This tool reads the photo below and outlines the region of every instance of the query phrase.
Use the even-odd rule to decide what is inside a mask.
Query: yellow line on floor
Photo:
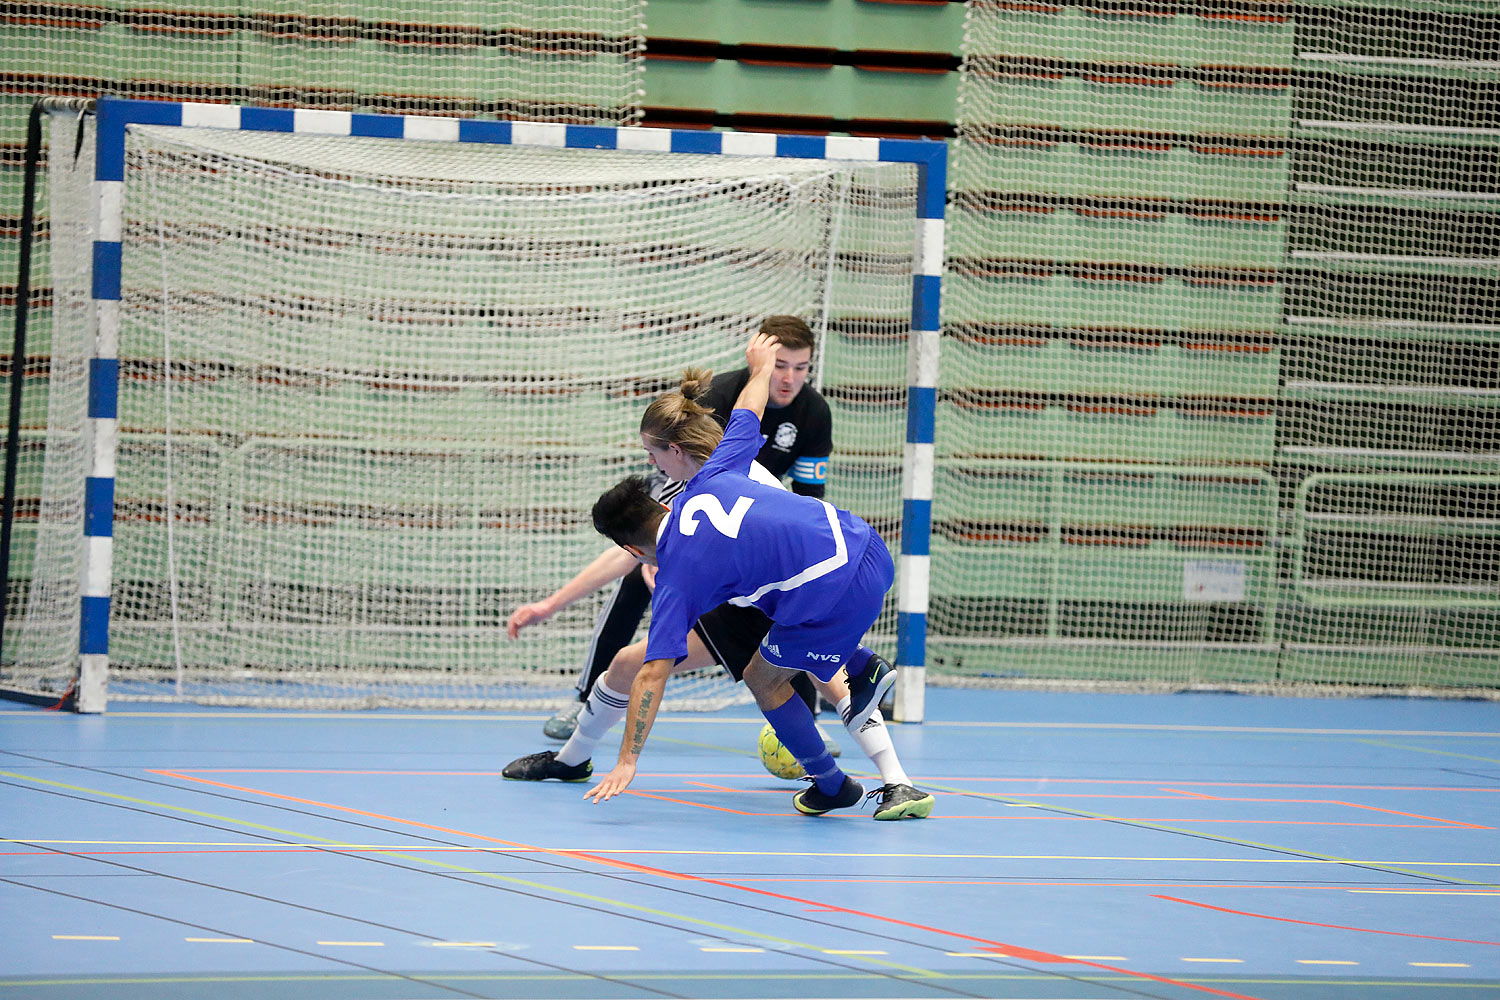
[[[465,947],[486,948],[490,948],[497,947],[497,943],[490,941],[435,941],[427,943],[432,947],[454,947],[461,948]]]
[[[814,948],[811,944],[751,929],[723,924],[687,914],[648,907],[626,901],[586,893],[540,882],[468,867],[420,855],[397,854],[396,857],[416,862],[434,869],[458,872],[505,885],[515,885],[544,891],[565,899],[577,899],[604,904],[621,913],[645,913],[657,916],[665,916],[737,938],[753,938],[788,946]],[[176,814],[207,818],[255,831],[264,831],[303,842],[313,841],[329,849],[339,849],[340,842],[238,818],[142,798],[130,796],[9,771],[0,771],[0,776],[37,786],[57,788],[94,796],[106,801],[119,801],[148,806]],[[873,959],[871,964],[929,978],[940,974],[932,970]],[[556,854],[558,849],[536,849],[539,853]],[[514,850],[526,845],[507,845],[506,850]]]
[[[1238,857],[1047,855],[961,854],[911,852],[728,851],[683,849],[636,849],[580,847],[529,848],[520,846],[506,848],[506,853],[566,853],[625,856],[841,858],[917,860],[1088,861],[1139,863],[1192,863],[1266,865],[1361,864],[1384,866],[1460,867],[1500,868],[1500,861],[1459,861],[1339,858],[1250,858]],[[335,851],[494,852],[494,847],[419,844],[365,844],[324,841],[274,844],[257,844],[253,842],[204,842],[73,840],[17,837],[0,839],[0,843],[78,846],[135,846],[252,848],[261,851],[277,851],[314,849]],[[1396,890],[1350,890],[1356,892],[1400,891]]]
[[[1347,729],[1307,727],[1247,726],[1144,723],[925,720],[921,725],[924,729],[956,728],[1166,732],[1189,733],[1253,733],[1298,735],[1440,737],[1489,739],[1500,738],[1500,731]],[[456,718],[475,721],[545,721],[551,714],[478,712],[391,713],[393,714],[284,711],[109,711],[110,719],[170,719],[178,723],[202,720],[235,719],[283,722],[290,721],[362,723],[419,722],[445,724]],[[657,721],[663,723],[759,728],[765,721],[759,718],[711,718],[692,713],[663,712]],[[73,720],[76,715],[5,709],[0,714],[34,721]]]

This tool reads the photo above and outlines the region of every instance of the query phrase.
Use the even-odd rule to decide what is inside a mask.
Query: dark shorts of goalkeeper
[[[736,681],[742,681],[744,670],[772,625],[771,620],[756,607],[723,604],[702,615],[693,628],[712,657],[731,674]]]

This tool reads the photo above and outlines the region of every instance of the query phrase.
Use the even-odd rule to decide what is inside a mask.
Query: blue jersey
[[[775,622],[792,625],[828,617],[849,584],[874,532],[862,519],[816,498],[801,496],[757,482],[746,475],[762,444],[760,422],[750,410],[735,410],[714,453],[676,499],[659,528],[657,543],[658,565],[646,659],[675,659],[686,654],[686,635],[700,615],[721,603],[756,606]]]

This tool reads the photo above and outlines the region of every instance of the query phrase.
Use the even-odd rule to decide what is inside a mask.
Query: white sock
[[[597,681],[578,718],[575,730],[565,745],[557,753],[556,759],[560,763],[568,765],[578,765],[591,758],[596,746],[609,729],[623,718],[628,708],[630,694],[611,690],[602,675]]]
[[[876,710],[858,730],[846,727],[863,752],[879,770],[883,784],[911,784],[900,762],[880,712]],[[850,701],[847,696],[838,703],[837,710],[841,718]]]

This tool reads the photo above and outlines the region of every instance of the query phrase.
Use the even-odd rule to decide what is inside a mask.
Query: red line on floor
[[[730,813],[745,816],[763,816],[780,814],[754,813],[728,807],[680,799],[665,795],[634,790],[628,793],[643,798],[650,799],[697,808]]]
[[[150,769],[150,773],[242,792],[381,820],[569,858],[589,860],[611,867],[622,868],[659,877],[705,884],[862,918],[974,943],[992,949],[1009,949],[1020,947],[988,939],[881,915],[787,895],[732,882],[619,861],[581,852],[543,848],[340,805],[194,777],[180,772]],[[1021,949],[1030,954],[1051,956],[1046,961],[1067,962],[1235,1000],[1263,1000],[1258,998],[1130,969]]]
[[[1415,819],[1420,819],[1447,825],[1454,828],[1481,830],[1492,830],[1492,827],[1436,817],[1350,802],[1337,802],[1336,804],[1344,805],[1356,809],[1366,810]]]
[[[565,857],[588,859],[607,866],[639,871],[637,865],[573,851],[541,848],[470,832],[409,820],[345,806],[242,786],[233,785],[166,770],[150,770],[149,773],[241,792],[378,819],[520,849],[532,850]]]
[[[1156,895],[1155,898],[1234,915],[1280,922],[1365,933],[1458,943],[1465,943],[1500,947],[1500,942],[1495,941],[1468,939],[1375,929],[1325,923],[1231,909],[1164,895]]]
[[[1192,798],[1219,801],[1219,797],[1200,792],[1194,792],[1173,788],[1163,788],[1162,791],[1170,792],[1176,797],[1186,796]],[[1161,796],[1100,796],[1111,798],[1168,798]],[[1075,793],[1068,793],[1068,797],[1088,797],[1080,796]]]
[[[1351,790],[1437,791],[1500,794],[1500,788],[1467,786],[1412,786],[1263,782],[1194,782],[1170,781],[1173,785],[1185,787],[1286,788]],[[184,774],[331,774],[496,777],[499,771],[437,771],[393,769],[192,768],[177,772]],[[1167,780],[1080,778],[1029,778],[1011,776],[1001,778],[963,777],[929,777],[930,781],[956,784],[1037,781],[1052,785],[1073,784],[1166,786]],[[686,778],[698,780],[709,778],[744,779],[743,773],[708,774],[704,773],[651,772],[650,778]],[[1033,790],[1014,794],[1043,795],[1040,791]]]

